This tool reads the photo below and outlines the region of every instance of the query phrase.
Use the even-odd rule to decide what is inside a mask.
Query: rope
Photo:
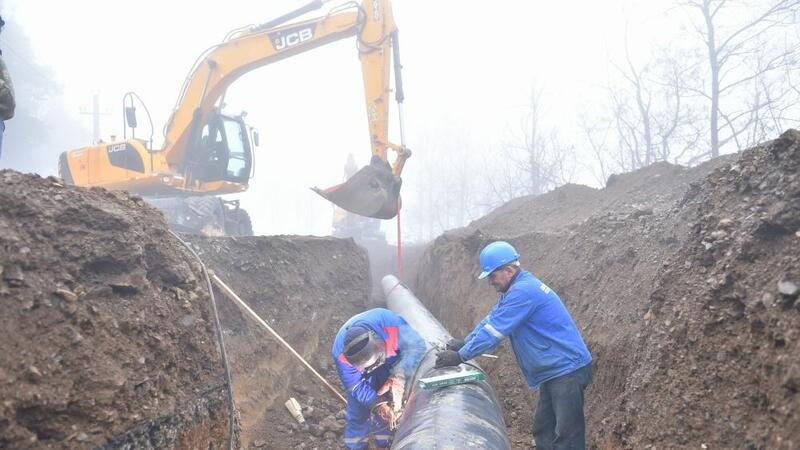
[[[287,342],[271,327],[262,319],[229,287],[221,280],[216,275],[212,273],[211,278],[215,285],[221,289],[223,293],[235,303],[253,319],[263,327],[277,340],[286,348],[309,370],[337,397],[346,404],[347,400],[340,394],[338,390],[334,387],[320,374]]]
[[[400,212],[402,204],[401,198],[398,197],[397,206],[397,255],[396,259],[397,269],[397,275],[398,279],[402,279],[403,273],[403,256],[402,249],[401,226],[401,216]]]

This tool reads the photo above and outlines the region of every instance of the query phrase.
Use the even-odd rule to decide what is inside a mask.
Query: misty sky
[[[543,87],[548,121],[568,123],[583,110],[607,78],[609,57],[621,54],[624,29],[638,37],[630,43],[633,56],[647,54],[655,37],[671,39],[686,31],[664,25],[667,1],[609,1],[537,2],[525,0],[482,2],[462,0],[396,0],[392,6],[400,32],[406,97],[405,116],[407,145],[415,152],[404,171],[404,190],[413,189],[415,174],[437,150],[435,143],[442,130],[469,138],[463,157],[491,156],[501,140],[520,122],[532,85]],[[6,20],[22,27],[30,38],[39,64],[50,66],[63,87],[65,107],[86,127],[84,142],[64,142],[64,148],[53,150],[53,175],[59,152],[90,144],[92,117],[78,113],[91,106],[92,94],[98,92],[107,115],[101,121],[103,137],[122,134],[121,99],[125,92],[134,91],[146,102],[155,122],[157,142],[183,81],[198,54],[219,41],[233,28],[261,23],[301,6],[304,2],[292,0],[210,2],[206,1],[28,0],[3,0],[0,7]],[[367,163],[370,153],[361,77],[353,37],[248,73],[229,89],[226,99],[228,112],[248,111],[247,122],[261,131],[261,145],[256,154],[256,174],[249,191],[239,196],[252,216],[256,234],[330,234],[332,207],[307,188],[339,183],[347,153],[354,153],[359,164]],[[593,178],[578,173],[576,182],[593,183]],[[392,139],[400,141],[395,120],[392,120]],[[383,224],[391,236],[394,222]],[[3,49],[13,48],[14,42],[2,42]],[[404,208],[415,207],[407,198]]]

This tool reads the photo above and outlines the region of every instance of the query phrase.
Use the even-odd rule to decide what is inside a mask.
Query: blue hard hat
[[[497,269],[503,266],[519,259],[519,254],[510,244],[504,241],[496,241],[487,245],[480,253],[480,264],[482,271],[477,279],[484,279]]]

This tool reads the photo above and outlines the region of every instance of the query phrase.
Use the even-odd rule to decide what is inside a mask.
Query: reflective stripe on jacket
[[[500,296],[497,303],[488,314],[465,339],[465,344],[459,352],[464,361],[471,359],[496,347],[504,337],[509,337],[519,366],[531,389],[550,379],[570,373],[590,363],[592,358],[576,326],[561,300],[555,292],[527,271],[521,270],[515,276],[508,291]]]

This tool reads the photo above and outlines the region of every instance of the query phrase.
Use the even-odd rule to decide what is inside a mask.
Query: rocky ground
[[[0,334],[0,448],[14,449],[147,448],[194,448],[200,443],[209,448],[226,448],[229,435],[229,410],[220,357],[217,350],[208,298],[199,267],[178,242],[170,236],[159,214],[139,199],[103,190],[79,190],[65,187],[59,179],[0,171]]]
[[[611,179],[603,190],[568,185],[540,197],[517,199],[463,229],[452,231],[437,239],[422,258],[416,283],[418,295],[454,334],[464,334],[490,309],[495,295],[486,284],[476,281],[478,253],[484,244],[496,239],[510,240],[520,251],[524,265],[560,293],[582,331],[594,357],[595,382],[586,393],[590,443],[593,448],[706,448],[793,449],[800,445],[798,378],[800,371],[800,304],[796,301],[800,279],[800,133],[790,130],[778,139],[742,153],[717,159],[691,170],[661,163]],[[528,448],[531,440],[531,412],[537,396],[526,389],[507,345],[502,346],[498,362],[482,361],[499,392],[515,448]]]

